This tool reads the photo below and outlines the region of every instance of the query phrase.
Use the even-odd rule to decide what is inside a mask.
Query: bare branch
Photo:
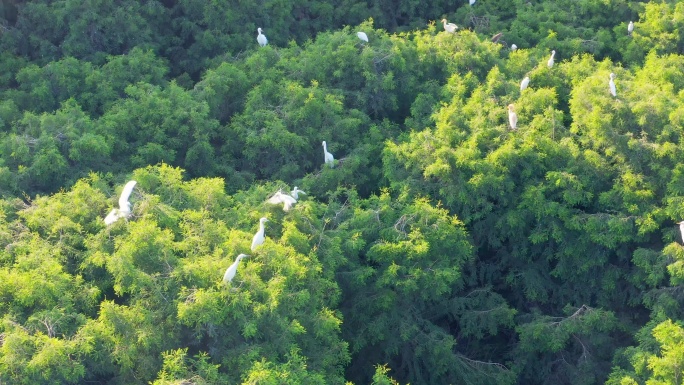
[[[498,363],[494,362],[474,360],[467,357],[461,354],[455,355],[461,360],[468,366],[474,369],[487,374],[481,369],[489,367],[497,369],[503,371],[510,371],[505,365]]]

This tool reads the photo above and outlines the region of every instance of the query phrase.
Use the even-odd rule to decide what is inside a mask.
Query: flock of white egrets
[[[103,220],[108,227],[120,219],[127,220],[131,214],[131,206],[129,199],[137,182],[132,180],[125,185],[119,198],[119,208],[113,208]],[[299,194],[307,194],[295,186],[290,195],[283,193],[282,189],[278,191],[265,202],[272,204],[283,204],[283,211],[289,211],[299,199]],[[265,242],[265,223],[269,221],[266,217],[262,217],[259,222],[259,229],[253,238],[250,251],[254,251]],[[239,263],[242,259],[250,256],[245,254],[239,254],[233,263],[229,266],[224,275],[223,282],[227,284],[231,283],[236,274]],[[512,130],[516,130],[518,119],[513,104],[508,104],[509,124]],[[334,156],[327,150],[327,144],[323,140],[324,164],[332,168],[335,164]],[[262,48],[267,45],[268,41],[261,28],[257,28],[257,41]],[[446,19],[442,19],[444,30],[449,33],[455,33],[458,28],[456,24],[448,23]],[[611,96],[616,97],[616,87],[614,82],[615,74],[610,73],[609,89]],[[529,86],[530,79],[527,75],[521,82],[520,87],[521,92]],[[547,62],[548,69],[553,67],[556,51],[552,50],[551,55]],[[367,34],[363,32],[357,32],[357,37],[364,42],[369,42]],[[631,20],[628,25],[628,35],[631,36],[635,26]],[[684,241],[684,220],[680,223],[680,229]],[[517,50],[517,45],[513,44],[509,47],[513,51]],[[469,5],[473,6],[476,0],[469,0]]]
[[[515,131],[517,128],[518,117],[514,110],[514,105],[510,103],[507,107],[508,111],[510,128]],[[449,23],[446,19],[442,19],[443,27],[446,32],[454,34],[458,28],[457,24]],[[617,97],[615,81],[614,83],[615,74],[611,72],[609,82],[609,92],[613,97]],[[258,28],[257,42],[263,47],[267,44],[267,38],[262,32],[262,28]],[[331,153],[327,152],[325,140],[323,144],[325,155],[325,162],[332,167],[334,161]],[[547,68],[553,68],[555,61],[555,57],[556,51],[552,49],[551,55],[547,62]],[[521,92],[529,86],[530,80],[529,76],[525,76],[520,85],[520,90]],[[369,41],[366,33],[362,32],[357,32],[358,38],[365,42]],[[634,29],[634,25],[633,21],[630,21],[627,28],[628,30],[628,36],[631,36]],[[518,48],[516,44],[511,44],[510,48],[513,52]],[[469,5],[472,6],[475,4],[476,0],[469,0]]]
[[[131,206],[129,199],[137,182],[133,180],[127,182],[122,191],[119,198],[119,208],[113,208],[104,219],[105,224],[109,226],[121,219],[127,220],[131,215]],[[274,204],[283,204],[283,211],[289,211],[300,198],[300,194],[307,194],[296,186],[289,194],[283,193],[281,189],[269,198],[265,203]],[[251,245],[251,251],[253,252],[265,242],[265,223],[269,221],[266,217],[261,217],[259,223],[259,229],[253,237]],[[229,266],[224,275],[223,280],[224,284],[230,284],[235,276],[240,261],[244,258],[250,256],[245,254],[239,254],[233,263]],[[326,165],[332,168],[334,167],[334,156],[327,150],[326,141],[322,142],[324,150],[324,161]]]
[[[282,189],[278,191],[270,198],[265,202],[272,204],[283,204],[283,211],[289,211],[299,198],[299,194],[307,194],[301,190],[300,191],[296,185],[289,195],[282,192]],[[266,217],[261,217],[259,223],[259,229],[252,238],[251,251],[253,252],[265,242],[265,223],[269,221]],[[245,254],[239,254],[233,263],[229,266],[224,275],[223,280],[224,284],[230,284],[235,276],[236,274],[239,263],[242,259],[250,256]]]
[[[511,129],[516,131],[517,127],[518,117],[514,110],[514,105],[510,103],[507,107],[508,111],[509,123]],[[442,19],[443,27],[446,32],[454,34],[458,28],[457,24],[449,23],[446,19]],[[609,77],[609,92],[613,97],[617,97],[615,81],[614,83],[615,74],[611,73]],[[553,68],[555,61],[555,57],[556,51],[552,49],[551,55],[547,62],[547,68]],[[520,88],[521,93],[529,86],[530,82],[529,76],[525,76],[525,78],[521,81]],[[631,36],[634,29],[634,25],[633,21],[630,21],[627,28],[628,32],[628,36]],[[516,44],[511,44],[510,50],[514,52],[518,48]],[[474,5],[475,0],[469,0],[470,7]],[[494,37],[500,37],[501,34],[498,34]]]

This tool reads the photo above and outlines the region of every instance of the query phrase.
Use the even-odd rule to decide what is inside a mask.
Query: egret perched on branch
[[[554,64],[554,59],[556,51],[554,50],[552,50],[551,55],[547,63],[548,68],[552,68]]]
[[[324,151],[324,162],[332,168],[334,167],[334,159],[333,155],[329,152],[327,150],[327,146],[326,141],[323,141],[322,144]]]
[[[518,119],[517,115],[513,110],[514,106],[513,104],[509,104],[507,108],[508,108],[509,122],[511,129],[516,130],[517,123]]]
[[[469,0],[469,5],[472,6],[475,4],[476,0]]]
[[[627,28],[628,32],[628,36],[631,36],[634,29],[634,25],[633,21],[630,21]]]
[[[129,198],[137,182],[132,180],[125,185],[123,190],[119,198],[119,209],[114,208],[110,212],[104,219],[105,224],[109,226],[121,218],[127,219],[131,213],[131,207],[129,202]]]
[[[522,81],[520,85],[520,90],[521,92],[528,87],[530,80],[529,76],[526,76]]]
[[[609,84],[610,92],[613,97],[616,97],[616,87],[614,82],[615,74],[611,72],[610,77]]]
[[[510,47],[511,51],[514,51],[518,49],[516,48],[518,48],[516,44],[512,44]]]
[[[299,190],[297,186],[296,185],[292,191],[291,190],[291,195],[293,198],[298,200],[299,198],[299,194],[305,194],[306,196],[306,192]]]
[[[263,34],[262,33],[262,29],[260,28],[258,28],[258,33],[257,40],[261,47],[262,47],[266,46],[268,41],[267,40],[266,36]]]
[[[267,203],[274,204],[278,204],[283,203],[283,211],[289,211],[292,206],[298,201],[291,196],[283,193],[280,189],[279,191],[275,193],[272,197],[267,200]]]
[[[249,257],[249,255],[243,254],[239,254],[235,260],[227,269],[224,275],[223,280],[224,283],[231,283],[232,279],[235,277],[236,273],[239,263],[243,258],[248,257]]]
[[[444,29],[446,32],[453,33],[458,29],[458,26],[456,24],[452,23],[447,23],[447,21],[446,19],[442,19],[441,22],[443,23]]]
[[[678,223],[680,226],[680,232],[684,243],[684,221],[680,221],[682,222],[678,222]]]
[[[263,244],[265,240],[265,234],[264,236],[265,229],[264,224],[269,220],[265,217],[260,218],[260,226],[258,232],[254,235],[253,240],[251,246],[251,250],[253,251],[259,246]]]
[[[361,40],[365,42],[369,42],[367,34],[364,32],[357,32],[357,37]]]

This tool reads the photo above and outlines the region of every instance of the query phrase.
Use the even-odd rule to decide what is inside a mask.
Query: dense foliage
[[[417,384],[683,384],[684,359],[684,243],[676,223],[684,219],[684,2],[675,1],[578,0],[530,1],[479,0],[472,6],[444,1],[265,1],[257,3],[187,0],[13,0],[0,5],[0,383],[17,384]],[[102,218],[116,205],[125,181],[136,180],[130,218],[106,226]],[[290,191],[295,185],[306,192],[289,212],[265,202],[277,190]],[[252,252],[249,247],[261,217],[267,217],[265,243]],[[247,254],[231,283],[222,282],[223,274],[241,252]],[[323,166],[322,140],[335,156],[335,167]],[[262,27],[270,42],[263,49],[256,42],[256,27]],[[517,130],[509,129],[507,105],[518,114]],[[454,35],[443,30],[442,17],[460,26]],[[618,97],[609,94],[609,74],[614,73]],[[546,66],[551,50],[556,50],[555,66]],[[520,80],[529,75],[529,88],[520,91]],[[357,39],[356,31],[366,31],[369,43]]]

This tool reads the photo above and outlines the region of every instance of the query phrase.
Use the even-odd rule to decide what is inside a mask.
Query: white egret
[[[628,29],[627,27],[628,32],[628,36],[631,36],[634,29],[634,25],[633,21],[630,21],[628,25]]]
[[[556,51],[554,50],[552,50],[551,55],[547,63],[548,68],[552,68],[554,64],[554,59]]]
[[[334,159],[333,155],[329,152],[327,150],[327,145],[325,141],[324,142],[323,140],[322,145],[324,149],[324,162],[332,168],[334,167]]]
[[[260,218],[260,226],[258,232],[254,235],[253,240],[251,246],[251,250],[253,251],[259,246],[263,244],[265,240],[265,234],[264,236],[265,229],[264,224],[269,220],[265,217]]]
[[[684,221],[680,221],[682,222],[678,222],[678,223],[680,226],[680,232],[684,243]]]
[[[361,40],[365,42],[369,42],[367,34],[364,32],[357,32],[357,37]]]
[[[243,254],[239,254],[235,260],[227,269],[224,275],[223,280],[224,283],[231,283],[233,278],[235,277],[236,273],[239,263],[243,258],[248,257],[249,257],[249,255]]]
[[[476,0],[469,0],[469,5],[472,6],[475,4]]]
[[[306,196],[306,192],[299,190],[297,186],[296,185],[292,191],[291,190],[291,195],[293,198],[298,200],[299,198],[299,194],[305,194]]]
[[[526,76],[522,81],[520,85],[520,90],[521,92],[528,87],[530,80],[529,76]]]
[[[129,198],[137,182],[132,180],[125,185],[123,190],[119,198],[119,209],[115,208],[110,211],[110,212],[104,219],[105,224],[109,226],[118,220],[122,218],[126,219],[130,216],[131,212],[131,207],[129,202]]]
[[[257,40],[261,47],[262,47],[266,46],[268,41],[265,35],[263,34],[262,33],[262,29],[260,28],[258,28],[258,33]]]
[[[614,82],[615,74],[611,72],[610,77],[609,84],[610,92],[613,97],[616,97],[616,87]]]
[[[514,51],[518,49],[516,48],[518,48],[516,44],[512,44],[510,47],[511,51]]]
[[[509,122],[511,129],[516,130],[517,123],[518,119],[517,115],[513,110],[514,106],[513,104],[509,104],[507,108],[508,108]]]
[[[274,204],[278,204],[283,203],[283,211],[289,211],[293,205],[298,201],[291,196],[283,193],[279,189],[279,191],[275,193],[272,197],[267,200],[267,203]]]
[[[441,22],[443,23],[444,29],[446,32],[453,33],[458,29],[458,26],[456,24],[452,23],[447,23],[447,21],[446,19],[442,19]]]

